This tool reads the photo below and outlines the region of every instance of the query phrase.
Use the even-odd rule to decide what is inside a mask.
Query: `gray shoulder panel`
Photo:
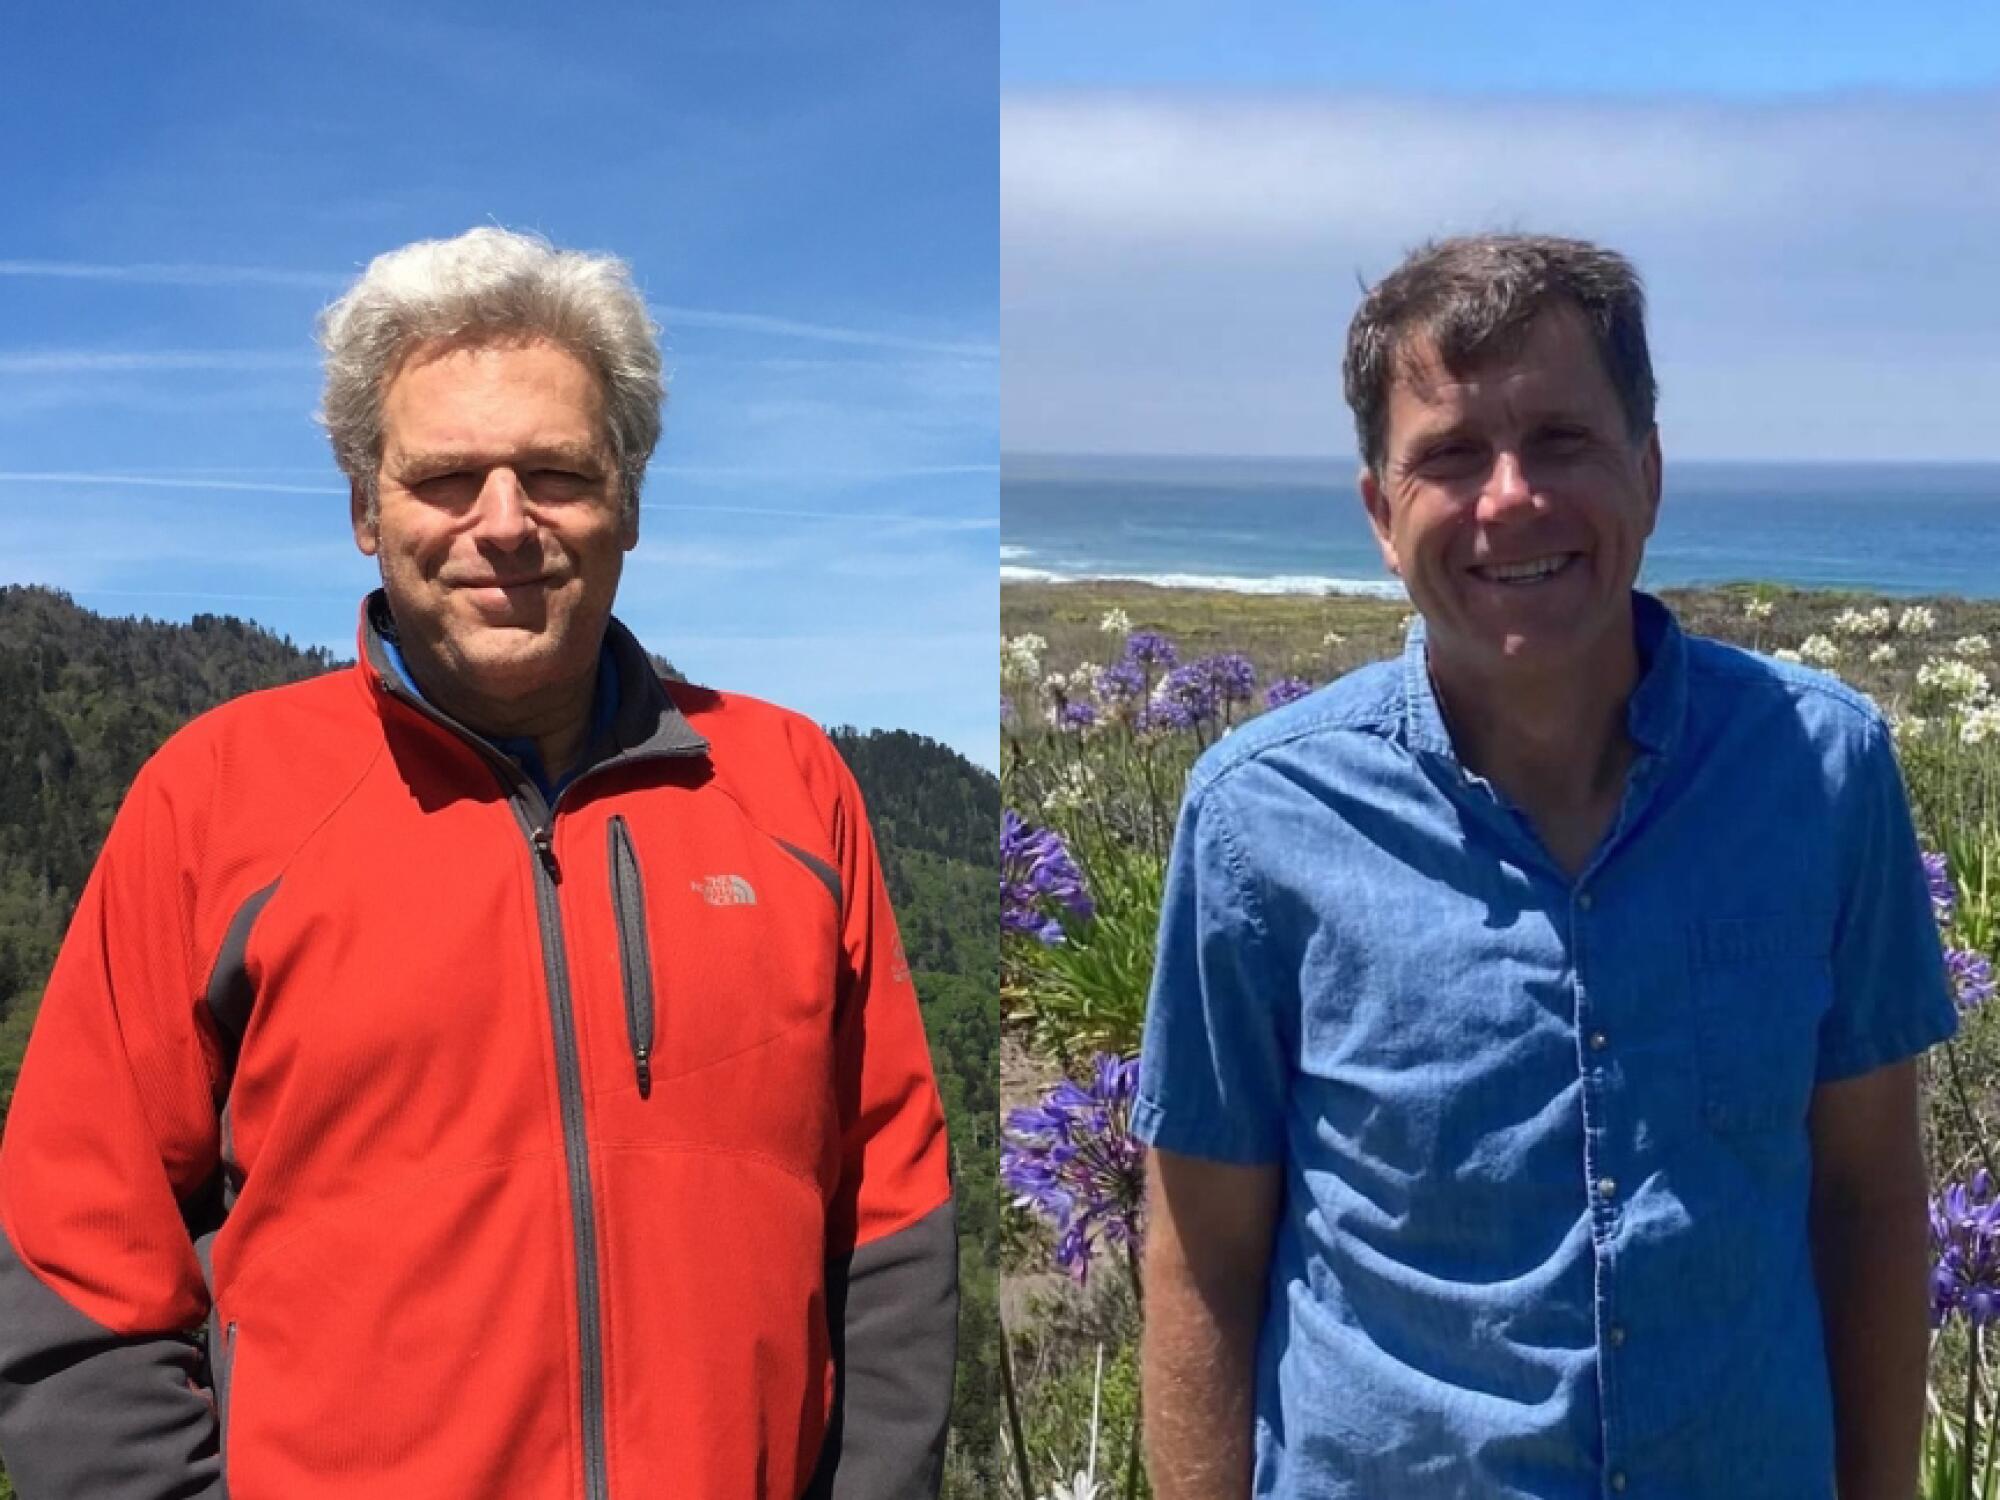
[[[206,987],[206,1002],[222,1044],[230,1073],[251,1016],[255,995],[245,967],[247,943],[258,916],[275,893],[280,882],[274,880],[248,897],[231,917]]]
[[[836,1367],[836,1400],[818,1467],[803,1500],[934,1500],[941,1488],[945,1438],[951,1410],[957,1333],[957,1245],[954,1208],[949,1200],[917,1222],[828,1265],[828,1310]]]
[[[93,1500],[225,1500],[215,1411],[195,1380],[200,1360],[195,1343],[181,1336],[127,1337],[114,1334],[70,1306],[32,1274],[4,1235],[0,1235],[0,1449],[17,1493],[26,1500],[89,1496]]]
[[[843,905],[843,892],[841,879],[837,871],[823,860],[789,841],[780,838],[775,841],[810,871],[828,888],[834,900],[837,912]]]

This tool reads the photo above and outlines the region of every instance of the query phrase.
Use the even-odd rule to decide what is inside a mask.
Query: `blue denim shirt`
[[[1661,603],[1634,595],[1643,674],[1627,709],[1637,756],[1616,821],[1578,879],[1565,877],[1517,809],[1459,763],[1429,683],[1420,623],[1400,660],[1370,666],[1239,730],[1204,756],[1190,780],[1169,875],[1134,1125],[1158,1148],[1233,1163],[1282,1163],[1286,1181],[1255,1375],[1255,1495],[1319,1500],[1519,1497],[1523,1500],[1810,1500],[1833,1495],[1831,1399],[1807,1229],[1813,1088],[1906,1058],[1948,1036],[1956,1024],[1909,815],[1885,724],[1867,701],[1829,678],[1682,633]]]

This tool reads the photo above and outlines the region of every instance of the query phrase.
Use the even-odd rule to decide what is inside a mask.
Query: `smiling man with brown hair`
[[[143,770],[114,826],[47,990],[0,1153],[0,1444],[23,1500],[489,1496],[597,1500],[647,1495],[914,1500],[937,1493],[954,1364],[956,1251],[943,1122],[920,1018],[858,788],[823,733],[802,717],[738,695],[664,682],[611,611],[660,419],[656,334],[622,264],[484,228],[384,255],[325,317],[326,423],[351,486],[353,535],[384,585],[364,602],[355,668],[225,705],[181,731]]]
[[[1154,1145],[1145,1360],[1152,1471],[1160,1498],[1674,1500],[1907,1500],[1913,1491],[1926,1353],[1924,1184],[1912,1059],[1954,1028],[1929,898],[1884,721],[1839,682],[1682,633],[1667,608],[1633,588],[1662,497],[1663,469],[1639,282],[1622,257],[1577,241],[1502,234],[1427,245],[1369,292],[1350,330],[1346,374],[1363,460],[1360,494],[1387,562],[1419,613],[1401,659],[1366,668],[1229,736],[1193,772],[1170,870],[1134,1125]]]

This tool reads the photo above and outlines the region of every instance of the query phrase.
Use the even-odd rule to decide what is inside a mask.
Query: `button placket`
[[[1623,1327],[1610,1318],[1616,1294],[1612,1244],[1620,1214],[1619,1179],[1607,1160],[1620,1136],[1608,1113],[1614,1098],[1610,1029],[1599,1022],[1596,986],[1591,977],[1589,933],[1599,930],[1594,920],[1595,892],[1581,884],[1571,892],[1569,920],[1577,1057],[1586,1115],[1583,1172],[1591,1230],[1595,1315],[1599,1336],[1600,1377],[1604,1402],[1601,1418],[1601,1443],[1607,1466],[1604,1482],[1612,1492],[1624,1492],[1625,1471],[1608,1467],[1622,1445],[1623,1431],[1617,1416],[1619,1382],[1611,1352],[1624,1344]]]

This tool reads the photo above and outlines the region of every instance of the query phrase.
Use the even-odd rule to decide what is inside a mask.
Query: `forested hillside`
[[[231,617],[197,616],[189,626],[104,618],[45,588],[0,587],[0,1129],[43,983],[74,902],[125,789],[146,757],[181,723],[230,696],[329,670],[334,660]],[[998,1401],[995,1318],[997,1070],[997,780],[943,746],[904,731],[832,731],[863,789],[921,996],[955,1146],[965,1293],[950,1494],[970,1496],[998,1489],[992,1462]]]

